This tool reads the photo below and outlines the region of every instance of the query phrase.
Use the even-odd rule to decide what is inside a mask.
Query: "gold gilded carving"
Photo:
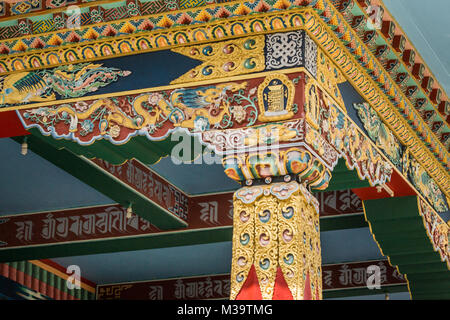
[[[8,75],[4,78],[0,78],[0,105],[14,104],[18,104],[26,102],[39,102],[50,101],[55,100],[55,93],[46,96],[42,94],[46,87],[45,79],[38,78],[38,79],[27,80],[27,76],[29,76],[31,72],[19,72],[19,73]],[[21,82],[27,84],[18,90],[17,86]],[[30,82],[33,80],[34,83]]]
[[[312,295],[312,299],[322,299],[321,266],[320,236],[319,227],[319,216],[313,204],[309,203],[300,190],[289,198],[280,202],[278,229],[280,241],[279,242],[279,263],[294,300],[303,300],[306,281],[306,276],[309,275]]]
[[[260,110],[260,114],[258,120],[265,122],[285,120],[292,118],[294,114],[292,111],[293,101],[294,103],[295,88],[293,84],[285,74],[273,74],[266,77],[262,84],[258,88],[258,101]]]
[[[305,105],[306,120],[311,126],[317,130],[319,130],[320,114],[320,99],[316,85],[313,81],[309,81],[306,86],[305,92],[305,96],[306,100]]]
[[[233,284],[231,287],[230,299],[235,300],[248,276],[248,273],[253,263],[254,239],[254,221],[255,209],[252,204],[247,204],[236,196],[236,194],[234,195],[233,212],[233,262],[231,272],[231,283]]]
[[[262,127],[257,128],[247,136],[245,137],[244,141],[244,145],[248,146],[265,145],[277,143],[282,142],[286,142],[290,141],[296,137],[298,133],[295,129],[288,128],[282,124],[270,124]]]
[[[264,36],[251,36],[253,37],[242,38],[229,41],[212,43],[171,49],[175,52],[204,62],[202,64],[192,69],[188,72],[170,83],[175,84],[188,82],[221,78],[263,71],[265,67],[264,47],[265,43]]]
[[[270,194],[265,196],[255,203],[255,251],[254,256],[255,268],[258,280],[261,290],[262,300],[272,300],[275,283],[278,255],[277,218],[278,204],[277,199],[274,195]]]
[[[318,57],[317,70],[318,68],[317,79],[318,83],[320,83],[322,89],[326,91],[337,103],[340,106],[344,107],[344,102],[340,91],[337,85],[346,81],[346,80],[341,72],[331,60],[325,55],[323,51],[318,50]],[[346,112],[345,108],[341,108],[345,112]]]
[[[312,299],[322,299],[320,235],[319,230],[319,216],[314,197],[301,185],[296,182],[270,184],[268,185],[242,188],[234,195],[234,218],[232,272],[231,277],[231,300],[235,299],[242,288],[252,264],[254,265],[263,300],[269,300],[273,298],[277,269],[280,268],[294,300],[303,300],[305,291],[306,280],[309,276],[312,295]]]

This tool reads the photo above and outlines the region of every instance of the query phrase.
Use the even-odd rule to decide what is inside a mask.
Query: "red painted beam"
[[[30,133],[26,130],[24,128],[20,120],[17,115],[16,111],[7,111],[3,112],[0,112],[0,138],[4,138],[18,136],[29,135]]]
[[[394,171],[391,178],[390,182],[385,184],[394,192],[394,197],[401,197],[406,196],[417,195],[417,193],[405,180],[401,175]],[[383,189],[379,192],[376,187],[366,187],[368,188],[351,189],[362,201],[368,200],[381,199],[391,197],[391,196],[387,191]]]

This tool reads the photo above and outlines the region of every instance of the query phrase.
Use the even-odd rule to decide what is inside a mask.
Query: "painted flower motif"
[[[131,2],[129,4],[128,2],[127,9],[130,16],[134,16],[139,15],[139,10],[136,5],[135,3]]]
[[[103,21],[103,16],[101,12],[99,10],[93,9],[90,14],[91,14],[91,20],[96,23],[104,22]]]
[[[94,127],[94,125],[92,121],[88,119],[84,121],[83,122],[81,125],[81,129],[86,132],[88,133],[93,131]]]
[[[178,8],[178,4],[176,0],[166,0],[166,5],[169,10],[174,10]]]
[[[89,104],[83,101],[79,101],[75,103],[75,109],[80,112],[83,112],[87,110],[89,106]]]
[[[327,120],[324,120],[322,123],[322,132],[328,132],[329,130],[329,125]]]
[[[117,138],[120,134],[120,130],[121,130],[119,126],[117,125],[115,125],[111,127],[108,133],[112,138]]]
[[[24,34],[29,34],[31,30],[30,29],[26,22],[22,21],[21,21],[18,26],[19,26],[19,30],[22,34],[26,35]]]
[[[150,94],[150,95],[148,99],[148,101],[151,105],[155,105],[159,103],[158,102],[162,99],[163,99],[163,96],[159,93],[154,93]]]
[[[238,105],[232,107],[232,112],[233,116],[237,123],[241,123],[245,120],[246,116],[246,112],[242,106]]]
[[[251,96],[255,94],[257,90],[256,86],[255,88],[254,86],[253,88],[249,90],[249,96]]]
[[[54,22],[56,29],[61,29],[65,26],[65,22],[62,18],[61,16],[55,16],[54,18]]]
[[[152,124],[148,126],[148,131],[151,135],[152,134],[156,131],[157,128],[156,125]]]
[[[48,114],[49,113],[47,109],[48,108],[40,108],[36,109],[28,110],[30,115],[43,116]]]
[[[200,116],[194,120],[194,131],[204,131],[209,129],[209,121],[207,118]]]

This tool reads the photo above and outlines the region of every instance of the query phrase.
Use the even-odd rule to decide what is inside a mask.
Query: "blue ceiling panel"
[[[30,149],[25,157],[20,152],[20,145],[9,138],[2,138],[0,141],[0,175],[1,179],[0,186],[0,215],[6,215],[18,213],[33,212],[64,209],[77,207],[110,204],[115,202],[51,163],[30,151]]]
[[[240,186],[238,183],[226,176],[223,166],[220,164],[215,164],[209,165],[204,163],[202,164],[174,164],[169,155],[169,157],[164,158],[156,164],[150,166],[150,168],[154,170],[159,174],[179,188],[190,195],[228,191],[236,191]]]
[[[335,231],[321,232],[322,260],[322,264],[327,264],[347,262],[358,261],[367,261],[380,259],[384,259],[384,257],[381,253],[368,228],[359,228],[357,229],[339,230]]]
[[[139,281],[157,279],[164,279],[176,277],[185,277],[198,275],[217,274],[230,272],[231,264],[231,242],[224,242],[220,243],[146,250],[122,252],[107,254],[92,255],[51,259],[65,267],[69,265],[78,265],[81,270],[81,276],[86,278],[98,284]]]

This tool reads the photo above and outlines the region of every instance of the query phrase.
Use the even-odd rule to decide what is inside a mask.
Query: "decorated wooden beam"
[[[423,117],[415,109],[416,100],[427,99],[420,97],[410,97],[406,100],[402,90],[397,84],[397,74],[389,74],[390,68],[383,65],[383,60],[379,61],[376,56],[372,47],[377,43],[376,38],[383,39],[381,31],[375,30],[364,32],[364,28],[370,29],[366,13],[353,1],[344,5],[324,0],[301,2],[291,0],[280,6],[279,3],[261,4],[257,5],[243,1],[238,4],[217,4],[215,8],[203,8],[186,12],[183,20],[190,24],[212,24],[216,27],[208,30],[220,30],[219,34],[207,32],[200,33],[203,39],[212,41],[238,35],[250,35],[256,31],[255,25],[267,32],[276,32],[279,27],[301,28],[309,13],[318,17],[323,28],[331,27],[341,46],[350,48],[351,52],[362,67],[378,81],[385,82],[379,86],[385,88],[394,105],[399,104],[407,119],[414,122],[416,117]],[[169,48],[180,43],[186,44],[195,39],[199,32],[194,32],[194,39],[191,39],[191,33],[186,30],[175,35],[175,39],[171,39],[174,35],[169,32],[165,35],[158,36],[154,34],[149,38],[162,40],[150,44],[149,39],[139,38],[135,39],[133,33],[139,31],[141,35],[147,32],[151,33],[160,32],[160,28],[169,30],[179,22],[177,15],[164,14],[156,19],[158,28],[150,21],[127,19],[125,24],[129,27],[108,25],[108,30],[116,30],[103,35],[103,30],[88,30],[89,26],[83,27],[81,33],[77,35],[78,29],[58,35],[51,44],[46,43],[49,39],[39,39],[32,35],[30,39],[17,43],[13,40],[14,48],[6,44],[3,51],[7,56],[11,54],[16,56],[25,51],[29,56],[21,59],[16,57],[9,59],[4,65],[6,69],[13,68],[22,70],[32,66],[36,68],[45,66],[43,61],[53,61],[53,64],[72,63],[81,58],[101,58],[102,55],[130,54],[143,49],[152,50],[156,48]],[[431,104],[425,108],[432,108],[436,115],[433,119],[425,118],[427,128],[423,131],[423,138],[428,142],[440,144],[438,136],[443,136],[450,131],[443,116],[439,115],[438,109]],[[98,41],[97,37],[101,34],[106,42],[108,37],[115,36],[119,33],[124,36],[124,41],[94,48],[84,46],[73,50],[73,43],[81,42],[85,44],[90,41]],[[56,56],[54,51],[44,58],[32,53],[27,53],[28,49],[49,50],[45,47],[57,44],[71,44],[69,52],[60,52]],[[229,22],[237,17],[247,16],[251,12],[256,14],[244,24],[232,25],[228,24],[221,26],[225,17]],[[276,24],[280,17],[272,12],[286,9],[286,15],[303,14],[306,18],[295,19],[286,16],[287,21]],[[354,31],[349,23],[353,14],[356,14],[363,29],[358,32]],[[448,158],[448,150],[440,150],[437,145],[431,147],[442,160]],[[258,15],[270,17],[273,21],[264,23],[263,19],[256,17]],[[384,13],[382,6],[377,6],[381,14],[380,21]],[[131,42],[140,40],[147,43],[137,45]],[[182,23],[180,27],[188,29],[193,27]],[[399,56],[395,61],[399,65],[402,60]],[[32,46],[36,41],[40,44],[36,48]],[[57,56],[64,57],[66,61],[61,61]],[[405,38],[402,34],[393,38]],[[413,59],[414,55],[410,54],[409,62]],[[346,18],[342,20],[340,10]],[[139,29],[149,25],[153,26],[149,28]],[[369,38],[365,37],[367,33],[372,34]],[[405,41],[402,41],[402,54]],[[104,53],[99,47],[106,48]],[[217,13],[226,12],[225,16]],[[210,21],[214,15],[214,22]],[[440,123],[436,127],[433,123]],[[386,77],[377,77],[382,74]],[[424,129],[421,125],[418,130]],[[86,52],[91,53],[86,57]],[[205,21],[204,16],[209,17]],[[201,16],[200,20],[195,18]]]
[[[7,0],[1,11],[0,16],[3,20],[10,20],[19,19],[25,17],[33,17],[33,21],[30,32],[34,34],[51,32],[52,31],[66,28],[66,20],[70,20],[71,14],[78,13],[80,25],[95,24],[95,23],[119,20],[139,15],[147,15],[157,13],[178,11],[184,9],[194,8],[227,1],[205,0],[207,1],[185,0],[170,0],[166,1],[156,0],[130,0],[126,1],[116,0],[106,0],[92,1],[88,2],[79,0],[55,1],[46,1],[38,0],[34,1],[20,0]],[[12,27],[6,28],[0,29],[4,38],[9,38],[22,35],[17,28]],[[50,20],[47,16],[52,13],[60,14],[65,12],[66,16],[61,22],[53,16]],[[73,12],[73,7],[77,8],[80,12]]]
[[[96,300],[112,300],[116,299],[125,300],[196,300],[219,299],[229,299],[230,293],[230,274],[210,275],[196,277],[134,282],[97,285]],[[376,260],[378,261],[356,262],[326,265],[322,266],[324,275],[323,280],[324,298],[345,297],[360,295],[382,294],[394,292],[408,292],[406,282],[403,276],[385,260]],[[371,274],[368,270],[369,265],[380,269],[380,287],[376,289],[369,289],[368,285]]]
[[[391,197],[396,196],[403,196],[419,194],[423,196],[433,207],[437,212],[445,212],[449,210],[448,199],[444,193],[426,171],[411,154],[410,149],[403,146],[395,136],[390,128],[382,122],[379,116],[365,103],[356,103],[352,105],[357,112],[358,119],[361,121],[363,129],[372,142],[383,152],[395,168],[393,175],[390,180],[385,186],[387,185],[389,189],[383,188]],[[365,192],[361,190],[356,192]],[[377,193],[370,193],[373,195]],[[368,199],[363,197],[361,199]]]
[[[13,299],[40,300],[40,299],[69,300],[94,300],[96,285],[90,281],[81,277],[79,280],[79,288],[71,287],[67,286],[68,279],[72,284],[76,284],[70,278],[71,274],[67,274],[65,269],[50,260],[34,260],[32,261],[21,261],[0,263],[0,280],[2,283],[0,294],[5,294],[5,289],[9,291],[13,290],[13,295],[6,293],[7,296]],[[9,280],[10,285],[5,287],[5,279]]]
[[[129,215],[126,208],[115,205],[82,208],[7,216],[1,216],[0,224],[0,261],[18,261],[28,259],[38,259],[91,254],[190,245],[227,241],[231,241],[232,227],[233,193],[228,193],[189,197],[188,202],[191,213],[188,220],[188,228],[168,232],[159,229],[142,218],[134,214]],[[320,205],[322,231],[367,227],[362,212],[361,202],[356,195],[349,190],[326,192],[316,194]]]
[[[349,80],[368,102],[373,109],[377,112],[383,122],[391,128],[402,144],[408,147],[410,152],[424,165],[426,166],[422,160],[425,155],[426,146],[414,138],[416,134],[415,130],[422,130],[419,119],[414,120],[417,116],[416,111],[414,106],[408,104],[407,100],[402,99],[401,93],[393,89],[392,85],[382,87],[381,90],[371,84],[374,82],[379,82],[380,78],[373,79],[375,74],[379,75],[379,70],[376,66],[378,62],[374,61],[374,66],[372,67],[361,61],[357,62],[347,55],[337,44],[338,39],[321,27],[315,15],[311,15],[309,22],[308,20],[309,29],[319,37],[319,43],[325,50],[336,49],[332,55],[334,61],[340,60],[337,65],[344,68],[343,73],[347,76]],[[434,155],[428,154],[429,159],[442,159],[447,158],[445,149],[440,146],[435,149]],[[427,128],[420,136],[419,140],[423,140],[426,144],[434,140],[433,136]],[[356,64],[363,63],[370,73],[365,75],[357,72]],[[383,95],[382,91],[387,92],[391,91],[390,96],[392,101],[387,102],[380,97]],[[426,170],[435,177],[437,182],[440,179],[434,174],[437,173],[431,165]],[[394,115],[399,113],[404,115],[406,122]],[[442,151],[440,156],[437,156],[438,148]],[[443,177],[448,174],[442,171]],[[363,82],[366,89],[361,88]],[[417,148],[422,145],[421,151]],[[446,161],[444,165],[448,169]],[[352,77],[351,72],[355,73]],[[389,105],[396,106],[392,108]],[[450,181],[446,177],[445,180]],[[446,190],[446,186],[442,189]],[[448,191],[444,191],[447,195]],[[365,49],[360,49],[364,52]]]
[[[354,5],[346,8],[340,8],[340,11],[345,14],[345,18],[351,20],[356,16],[363,17],[363,26],[366,21],[366,30],[370,27],[370,22],[382,25],[381,33],[375,29],[374,32],[378,34],[371,42],[366,42],[370,50],[375,53],[376,58],[382,63],[386,63],[386,56],[395,56],[395,61],[399,61],[399,67],[391,73],[394,79],[401,74],[407,74],[410,79],[407,86],[398,85],[413,104],[419,99],[423,99],[427,101],[420,112],[423,116],[425,110],[432,110],[436,111],[432,118],[426,122],[432,129],[431,122],[436,121],[447,126],[447,128],[442,131],[434,129],[431,130],[445,143],[441,138],[442,134],[449,128],[446,120],[447,114],[440,111],[438,106],[440,102],[436,99],[442,89],[437,89],[440,87],[437,83],[437,88],[431,91],[422,89],[421,83],[425,73],[432,76],[431,70],[425,67],[426,63],[409,39],[398,26],[397,22],[382,3],[379,1],[370,1],[368,5],[358,1],[354,1]],[[403,39],[402,50],[395,50],[396,39]]]
[[[65,147],[78,154],[90,157],[100,157],[114,164],[118,164],[133,156],[140,157],[145,163],[154,162],[158,155],[168,154],[175,144],[167,139],[177,128],[199,137],[202,132],[202,138],[208,139],[208,134],[220,136],[239,129],[246,134],[266,123],[261,96],[272,78],[283,83],[290,97],[285,103],[292,104],[282,117],[269,117],[271,121],[292,121],[290,125],[294,125],[294,121],[300,121],[304,115],[312,112],[308,120],[313,130],[317,124],[317,119],[313,119],[315,110],[321,109],[323,105],[330,105],[345,117],[345,109],[337,84],[344,80],[336,67],[332,68],[332,63],[316,46],[304,31],[267,35],[264,39],[265,46],[269,48],[271,43],[277,44],[284,41],[290,42],[300,50],[304,47],[303,60],[286,65],[271,61],[271,50],[265,50],[263,56],[255,51],[255,57],[250,64],[253,68],[272,71],[243,76],[230,77],[237,81],[223,82],[213,79],[218,76],[213,70],[218,70],[218,66],[210,66],[209,58],[204,58],[206,65],[201,65],[190,74],[185,75],[180,81],[186,81],[189,77],[208,82],[204,85],[189,87],[176,84],[163,88],[155,88],[110,98],[105,95],[92,98],[82,98],[83,105],[89,106],[85,112],[77,111],[77,102],[44,102],[40,108],[19,110],[18,113],[26,129],[37,135],[49,136],[48,141],[59,148]],[[368,103],[358,105],[358,114],[365,123],[365,130],[377,146],[387,153],[390,159],[398,168],[402,167],[402,162],[410,159],[414,167],[419,166],[427,177],[439,178],[433,184],[438,196],[445,197],[448,179],[438,173],[436,165],[429,174],[430,165],[422,166],[415,145],[404,144],[407,148],[406,152],[402,152],[404,139],[396,137],[391,127],[383,123],[383,119],[373,110]],[[253,49],[258,48],[258,37],[241,42],[238,47]],[[389,133],[383,141],[374,139],[372,130],[380,128]],[[304,107],[304,103],[314,103],[315,96],[319,97],[320,104],[309,106],[310,110]],[[367,116],[378,117],[379,122],[374,124],[367,121]],[[215,52],[220,49],[211,45],[204,48]],[[152,157],[148,153],[154,150],[163,150]],[[119,146],[109,147],[108,141]],[[405,155],[405,159],[398,159],[399,154]],[[150,144],[153,148],[144,148],[145,144]],[[297,67],[296,72],[286,67]],[[231,44],[224,43],[224,50]],[[406,170],[400,169],[407,176]],[[320,88],[316,94],[316,86]],[[242,61],[243,67],[247,63]],[[222,152],[216,148],[215,152]],[[205,140],[205,144],[211,144]]]
[[[80,175],[87,175],[85,174],[87,171],[91,171],[92,167],[87,169],[90,169],[88,170],[75,170],[71,167],[67,161],[62,161],[61,157],[59,156],[58,155],[54,161],[58,162],[60,166],[65,166],[63,167],[68,168],[73,172],[80,177]],[[130,199],[124,199],[126,194],[121,193],[120,192],[118,197],[117,192],[113,195],[112,193],[107,191],[106,194],[123,205],[125,206],[130,204],[131,203]],[[310,66],[310,72],[315,73],[319,72],[319,74],[323,74],[326,72],[324,63],[320,63],[318,67],[318,72],[314,66]],[[77,153],[83,153],[89,156],[89,155],[93,156],[89,152],[89,148],[86,152],[87,147],[83,147],[75,148],[73,145],[69,148],[73,151],[76,151],[83,150]],[[248,104],[240,107],[247,109],[249,109],[250,113],[250,116],[253,112],[257,113],[258,111],[253,101],[253,106],[250,101],[250,103]],[[339,91],[334,90],[334,92],[332,87],[325,87],[324,91],[333,92],[334,94],[334,98],[340,101],[341,97],[340,99]],[[240,118],[238,118],[242,115],[242,111],[241,113],[239,113],[239,109],[236,105],[232,112],[234,118],[237,118],[236,122],[239,122]],[[100,180],[96,179],[95,178],[93,183],[92,180],[93,175],[92,174],[88,174],[88,184],[89,182],[92,186],[92,183],[96,184],[98,190],[98,187],[101,182]],[[130,150],[134,153],[141,154],[141,157],[143,152],[138,151],[143,149],[136,149],[128,143],[127,148],[130,152]],[[102,152],[106,149],[100,147],[96,147],[97,153],[98,154],[103,158],[110,158]],[[330,186],[333,188],[337,189],[341,189],[347,186],[349,181],[341,181],[341,184],[336,186]],[[46,140],[46,141],[53,144],[58,147],[62,145],[60,141],[55,140],[51,138],[50,138]],[[253,122],[257,123],[261,123],[261,120],[255,118],[254,120],[251,116],[247,118],[248,124],[252,124]],[[301,38],[305,36],[303,33],[298,34],[294,33],[290,34],[289,33],[289,37],[299,37]],[[301,75],[299,79],[296,78],[292,81],[297,82],[297,84],[304,85],[304,80],[301,80],[302,76]],[[339,175],[337,171],[336,173],[336,177],[331,181],[334,183],[339,182],[337,181],[343,180],[338,178]],[[152,148],[147,148],[145,149],[147,153],[151,150],[158,146],[153,144],[152,143]],[[110,157],[114,159],[112,160],[123,162],[124,158],[118,157],[120,158],[113,158],[113,156]],[[300,89],[299,96],[299,101],[298,101],[301,105],[303,99],[301,95],[301,91]],[[357,184],[357,185],[352,186],[354,187],[358,186],[359,187],[364,186],[360,184],[362,183],[361,182],[357,182],[353,179]],[[339,77],[340,76],[336,75],[334,80],[332,81],[336,82],[338,81]],[[313,85],[307,85],[312,89],[310,90],[315,90],[315,86]],[[236,99],[240,99],[239,94],[235,94],[234,97]],[[252,134],[253,130],[248,130],[247,134]],[[45,156],[46,152],[41,151],[40,154],[44,154]],[[305,62],[300,62],[299,65],[302,65],[302,63],[306,65]],[[86,167],[86,164],[82,163],[81,165],[85,167]],[[157,156],[153,158],[153,162],[154,160],[158,158]],[[308,42],[305,37],[304,42]],[[148,157],[146,157],[147,161],[152,161],[152,160],[148,160]],[[84,133],[80,132],[82,138],[83,134]],[[159,98],[157,94],[155,98]],[[113,150],[116,151],[113,153],[117,153],[117,150]],[[97,165],[97,164],[93,166],[94,167],[98,166]],[[367,187],[368,184],[363,185]],[[155,222],[153,222],[157,225],[159,224]],[[136,204],[135,207],[139,208]],[[134,138],[135,141],[138,138]],[[30,145],[35,145],[35,143],[34,143]],[[333,165],[330,162],[329,165]],[[40,136],[39,134],[36,136]],[[310,49],[313,50],[314,52],[314,49]],[[69,153],[66,154],[69,155]],[[80,159],[83,160],[83,158]],[[306,75],[305,78],[306,80]],[[140,211],[139,209],[138,212]]]
[[[363,201],[366,219],[369,224],[371,231],[383,254],[388,257],[391,264],[397,268],[407,278],[411,294],[413,299],[450,299],[450,273],[449,226],[442,219],[422,197],[414,196],[403,196],[405,197],[373,199]]]
[[[96,147],[90,146],[86,146],[82,148],[78,147],[75,145],[70,145],[70,149],[80,154],[83,154],[89,157],[95,156],[99,156],[103,158],[107,158],[110,162],[115,163],[120,163],[127,159],[128,156],[123,154],[122,148],[115,148],[114,151],[109,148],[105,148],[101,145],[97,145]],[[142,145],[143,142],[137,141],[137,137],[132,144],[130,141],[127,145],[127,153],[131,151],[140,155],[141,158],[145,159],[145,162],[152,162],[165,154],[167,154],[173,145],[174,144],[162,142],[162,147],[154,144],[152,148],[143,148]],[[49,139],[49,141],[59,148],[62,147],[67,146],[67,144],[61,141],[56,141],[53,139]],[[327,72],[323,67],[324,62],[322,61],[318,66],[319,70],[319,74],[323,76]],[[89,127],[85,126],[85,129],[81,128],[80,135],[85,136],[86,134],[85,130],[91,130],[93,124],[90,124]],[[237,106],[233,109],[236,109],[234,117],[239,117],[239,110],[240,110]],[[155,154],[155,152],[148,152],[153,149],[162,150],[164,151]],[[314,74],[316,69],[313,66],[309,71]],[[88,144],[92,142],[92,140],[86,140],[83,144]],[[49,120],[47,119],[50,118],[46,115],[42,115],[43,119]],[[74,118],[78,119],[76,112],[74,117],[70,116],[70,119]],[[307,65],[303,61],[297,65]],[[102,119],[101,122],[104,124],[109,122],[107,121],[105,123]],[[160,139],[157,134],[154,138]],[[246,125],[250,125],[252,121],[251,121]],[[112,131],[107,134],[112,135]],[[245,106],[247,110],[249,105]],[[98,127],[101,128],[100,122]],[[245,41],[243,45],[245,48]],[[190,127],[192,130],[192,123]],[[320,69],[321,65],[323,70]],[[84,123],[88,120],[86,120],[82,123]],[[181,123],[180,126],[184,126]],[[116,129],[116,126],[112,126]],[[55,121],[58,119],[54,119]],[[270,39],[270,37],[267,38]]]
[[[80,0],[56,1],[48,1],[38,0],[34,1],[22,0],[10,0],[5,1],[0,12],[0,17],[3,20],[9,20],[18,19],[19,22],[23,20],[30,20],[25,18],[34,17],[34,22],[39,15],[47,15],[50,13],[57,13],[67,11],[67,7],[71,5],[80,8],[88,6],[93,6],[93,4],[89,2],[87,3]],[[34,25],[31,25],[29,32],[31,33],[48,32],[53,30],[62,29],[57,27],[57,20],[52,19],[48,21],[39,19]],[[5,27],[1,29],[3,38],[9,38],[26,34],[24,30],[20,30],[19,26],[9,28]],[[110,1],[101,0],[95,2],[95,5],[113,2],[118,2],[114,0]]]

